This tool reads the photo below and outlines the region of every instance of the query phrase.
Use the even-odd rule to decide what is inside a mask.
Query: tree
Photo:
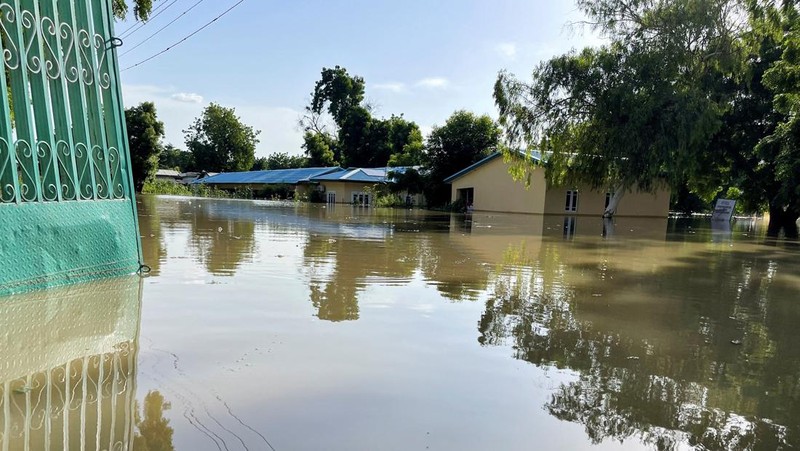
[[[233,108],[228,109],[212,102],[188,129],[184,130],[187,147],[194,157],[197,167],[202,170],[214,172],[224,172],[247,171],[251,169],[255,160],[255,149],[260,131],[243,124]]]
[[[762,200],[766,204],[770,214],[769,235],[777,235],[782,227],[787,236],[798,237],[797,221],[800,216],[800,120],[798,116],[800,112],[800,15],[793,0],[785,0],[781,6],[769,2],[762,10],[757,3],[751,8],[755,30],[761,31],[761,54],[774,57],[779,52],[780,58],[763,72],[762,84],[773,94],[774,113],[767,116],[775,121],[766,122],[775,127],[755,145],[755,156],[758,162],[751,173],[762,179],[760,184]],[[761,57],[752,62],[758,68],[763,68],[761,61],[770,59]]]
[[[708,176],[718,159],[709,149],[710,142],[721,127],[721,119],[729,99],[720,87],[736,68],[738,54],[737,28],[740,11],[736,1],[678,0],[579,0],[578,5],[587,15],[591,24],[612,41],[609,45],[566,54],[540,64],[534,71],[532,83],[522,82],[502,71],[495,85],[495,100],[500,112],[500,122],[506,129],[507,157],[518,160],[511,173],[518,179],[530,173],[517,149],[534,148],[548,154],[546,168],[549,184],[586,182],[595,188],[614,188],[615,195],[605,214],[613,215],[622,195],[629,189],[652,190],[660,180],[674,187],[689,183],[698,191],[707,190],[719,180]]]
[[[180,172],[186,172],[195,170],[194,158],[191,152],[179,149],[170,144],[166,144],[160,154],[158,165],[159,169],[174,169]]]
[[[417,124],[406,120],[401,116],[393,116],[388,121],[390,124],[390,130],[389,139],[390,151],[389,166],[419,166],[424,164],[425,160],[425,150],[422,133]]]
[[[305,132],[304,147],[312,165],[325,165],[340,164],[352,167],[386,167],[395,154],[395,165],[401,164],[418,165],[422,159],[422,136],[417,125],[393,114],[388,120],[372,117],[372,108],[365,100],[365,82],[363,78],[349,74],[346,69],[336,65],[333,69],[323,68],[320,79],[315,85],[311,100],[300,123]]]
[[[308,167],[329,167],[338,165],[335,155],[335,149],[337,145],[336,139],[327,133],[322,132],[306,131],[304,134],[304,140],[303,147],[308,159]]]
[[[133,8],[135,20],[147,21],[152,10],[153,0],[133,0],[134,8]],[[113,0],[112,8],[114,16],[121,20],[125,18],[129,9],[129,8],[125,0]]]
[[[145,396],[144,400],[143,419],[139,412],[138,405],[135,414],[135,421],[138,430],[134,437],[134,448],[138,450],[153,451],[174,451],[173,438],[174,430],[170,425],[168,419],[164,418],[164,411],[171,409],[171,403],[166,401],[162,394],[158,391],[150,391]]]
[[[326,110],[337,124],[343,123],[350,111],[360,106],[364,99],[365,89],[365,82],[362,77],[349,75],[346,69],[336,65],[333,69],[323,67],[320,80],[316,82],[312,97],[311,103],[307,110],[315,114],[321,114]]]
[[[450,187],[442,182],[447,177],[473,164],[497,150],[501,135],[501,131],[497,124],[487,115],[477,116],[471,112],[461,110],[453,113],[441,127],[434,127],[427,141],[428,175],[429,182],[425,194],[429,205],[437,206],[446,204],[450,199]]]
[[[132,175],[136,191],[141,191],[145,182],[153,179],[158,168],[159,156],[162,149],[160,141],[164,135],[164,124],[158,120],[154,103],[150,102],[144,102],[139,105],[125,110],[125,116],[131,160]]]
[[[274,153],[266,157],[257,158],[253,166],[252,170],[264,170],[287,169],[308,167],[308,158],[297,155],[290,155],[287,153]]]

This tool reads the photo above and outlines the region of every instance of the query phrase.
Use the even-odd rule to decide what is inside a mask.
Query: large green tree
[[[125,115],[132,168],[132,174],[135,190],[140,192],[145,182],[153,179],[158,168],[159,162],[159,156],[162,150],[161,140],[164,135],[164,124],[157,119],[156,106],[151,102],[144,102],[139,105],[125,110]]]
[[[386,167],[392,159],[394,165],[412,165],[421,163],[422,149],[422,136],[418,126],[400,116],[392,115],[389,119],[373,118],[371,106],[365,101],[365,80],[361,77],[349,74],[345,68],[338,66],[332,69],[324,67],[311,95],[311,100],[300,123],[304,130],[304,148],[313,166],[338,164],[354,167]]]
[[[754,40],[758,50],[753,52],[748,60],[751,73],[751,90],[763,94],[757,97],[762,103],[771,97],[773,110],[763,114],[758,122],[767,132],[751,152],[741,152],[748,157],[744,180],[748,187],[746,199],[752,203],[757,202],[768,209],[771,218],[769,233],[776,236],[782,227],[788,236],[798,237],[797,221],[800,216],[800,121],[797,116],[800,112],[800,15],[794,0],[784,0],[780,5],[773,2],[753,2],[750,9]],[[771,96],[763,95],[765,89]],[[765,62],[772,63],[767,68]]]
[[[188,129],[184,130],[187,147],[193,155],[198,169],[213,172],[224,172],[247,171],[252,168],[255,160],[255,148],[258,142],[257,136],[261,132],[243,123],[232,107],[228,109],[212,102]]]
[[[450,201],[450,186],[443,183],[444,179],[482,159],[498,149],[501,131],[497,124],[487,115],[478,116],[471,112],[461,110],[453,113],[447,120],[444,125],[434,127],[427,141],[428,177],[429,182],[426,188],[425,193],[428,204],[432,206],[441,206]]]
[[[616,194],[605,214],[612,216],[622,195],[631,189],[652,190],[661,181],[675,187],[689,183],[695,190],[707,191],[719,181],[708,174],[719,158],[709,151],[709,144],[722,125],[721,118],[728,106],[729,98],[721,85],[735,73],[739,59],[737,35],[741,11],[736,0],[579,0],[577,4],[597,30],[611,41],[608,45],[565,54],[542,63],[534,70],[532,82],[523,82],[503,71],[495,84],[495,98],[508,143],[507,157],[520,159],[517,148],[535,148],[547,154],[547,180],[552,184],[584,182],[598,188],[613,188]],[[521,161],[512,172],[519,177],[526,175],[525,162]]]

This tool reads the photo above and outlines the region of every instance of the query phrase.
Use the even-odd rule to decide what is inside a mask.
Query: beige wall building
[[[496,153],[448,178],[445,182],[451,184],[451,202],[462,199],[476,211],[487,211],[517,213],[602,216],[612,193],[594,190],[587,186],[547,187],[544,168],[534,170],[528,187],[522,182],[514,181],[509,174],[509,164],[504,162],[500,153]],[[652,193],[635,191],[625,193],[617,209],[617,216],[666,217],[669,211],[670,191],[664,187]]]

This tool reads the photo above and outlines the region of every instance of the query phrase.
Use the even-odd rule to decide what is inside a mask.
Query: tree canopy
[[[498,146],[501,135],[501,131],[497,124],[487,115],[478,116],[471,112],[460,110],[452,114],[442,126],[434,127],[427,141],[428,175],[429,182],[425,194],[429,205],[438,206],[446,204],[450,201],[450,186],[443,183],[444,179],[480,160],[494,151],[498,150]]]
[[[184,130],[187,147],[194,157],[197,167],[202,170],[213,172],[224,172],[247,171],[252,168],[255,160],[255,148],[258,141],[257,137],[260,132],[241,122],[234,109],[224,107],[212,102],[188,129]]]
[[[151,102],[144,102],[139,105],[125,110],[125,115],[132,169],[132,174],[135,190],[140,192],[145,182],[154,178],[159,165],[159,157],[162,147],[160,142],[164,135],[164,124],[158,120],[155,105]]]
[[[797,92],[790,76],[780,75],[782,67],[791,68],[793,54],[790,43],[797,14],[793,1],[785,0],[780,6],[771,1],[707,0],[577,0],[578,7],[588,16],[588,24],[610,40],[608,45],[565,54],[541,63],[534,71],[532,82],[524,82],[502,71],[495,85],[495,99],[510,149],[535,148],[547,153],[547,179],[553,184],[585,182],[594,187],[651,190],[661,180],[678,189],[688,185],[691,190],[710,198],[737,184],[738,192],[749,191],[750,202],[784,214],[794,202],[790,190],[797,146],[787,139],[790,121],[784,121],[785,128],[777,127],[775,113],[791,118],[791,108],[781,111],[781,92]],[[513,171],[518,178],[526,172],[517,152],[509,150],[507,156],[520,162]],[[784,188],[756,194],[770,185],[774,173]],[[781,62],[773,63],[780,54]]]
[[[166,144],[159,155],[158,165],[159,169],[173,169],[182,172],[195,171],[196,167],[193,156],[191,152],[179,149],[171,144]]]
[[[316,84],[304,117],[300,121],[305,133],[303,146],[313,166],[340,165],[355,167],[383,167],[389,165],[416,165],[422,162],[422,135],[416,123],[408,121],[401,116],[392,115],[388,120],[372,117],[373,108],[365,101],[365,82],[363,78],[349,74],[345,68],[337,66],[333,69],[323,68],[320,79]]]

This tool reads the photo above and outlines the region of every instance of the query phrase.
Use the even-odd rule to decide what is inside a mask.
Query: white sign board
[[[712,221],[730,221],[732,217],[736,203],[736,200],[722,199],[718,199],[715,206],[712,216]]]

